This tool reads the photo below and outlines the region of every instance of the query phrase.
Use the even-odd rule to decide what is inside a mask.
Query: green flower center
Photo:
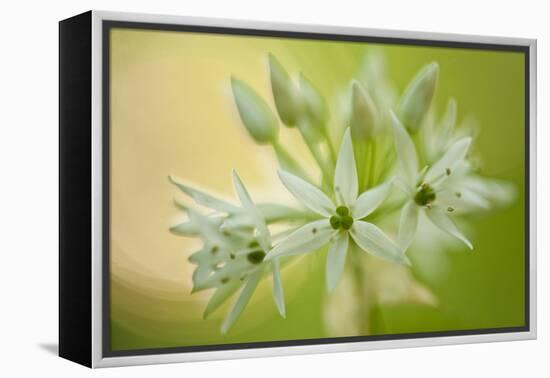
[[[247,258],[250,263],[255,264],[260,264],[264,259],[266,255],[264,251],[260,250],[256,250],[258,251],[255,251],[248,253]]]
[[[353,224],[354,220],[350,215],[350,211],[348,207],[344,206],[339,206],[336,210],[337,215],[332,216],[329,220],[332,228],[336,230],[341,229],[349,230]]]
[[[345,206],[340,206],[336,209],[336,213],[340,216],[345,216],[349,215],[349,208]]]
[[[420,206],[427,206],[434,202],[436,198],[436,194],[433,188],[424,182],[420,187],[420,188],[415,195],[414,198],[415,203]]]

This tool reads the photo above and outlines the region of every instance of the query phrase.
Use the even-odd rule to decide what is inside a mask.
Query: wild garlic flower
[[[457,113],[457,105],[455,100],[451,98],[448,102],[446,110],[440,122],[436,124],[433,119],[434,118],[431,113],[429,119],[422,125],[422,137],[421,139],[423,148],[424,158],[427,164],[431,164],[438,160],[443,155],[453,142],[466,135],[457,135],[455,132],[455,128]]]
[[[454,189],[454,195],[449,196],[446,200],[447,205],[455,209],[461,214],[475,211],[488,210],[493,207],[509,203],[515,196],[515,189],[512,184],[501,180],[484,177],[478,174],[467,157],[455,168],[452,176],[447,179],[446,185]],[[457,106],[456,102],[452,97],[448,102],[446,111],[440,122],[436,125],[431,118],[422,126],[422,146],[423,158],[427,165],[431,165],[440,159],[451,147],[457,141],[465,137],[473,137],[475,133],[472,129],[471,122],[467,122],[461,129],[456,130]]]
[[[204,215],[193,209],[185,208],[190,220],[170,228],[174,233],[183,235],[187,233],[199,235],[203,241],[203,248],[190,256],[189,261],[198,265],[193,275],[193,292],[209,289],[216,289],[203,313],[205,318],[225,302],[242,286],[241,293],[222,324],[221,331],[225,334],[236,321],[246,306],[264,274],[271,272],[273,279],[273,297],[279,313],[284,317],[285,313],[284,295],[280,273],[279,260],[264,261],[266,254],[272,247],[271,236],[264,217],[260,210],[254,203],[237,173],[233,171],[233,182],[235,191],[241,203],[240,207],[195,189],[191,188],[172,178],[172,182],[187,194],[191,195],[199,204],[231,214],[225,219],[215,212],[210,215]],[[233,216],[237,216],[240,221],[235,224]],[[227,227],[227,221],[234,221]]]
[[[391,182],[380,185],[365,192],[358,196],[358,178],[349,127],[345,132],[338,156],[334,178],[334,202],[319,189],[298,177],[284,171],[279,171],[279,176],[282,182],[292,195],[307,208],[319,215],[321,219],[310,222],[301,227],[279,243],[268,253],[266,260],[270,261],[280,257],[310,252],[330,244],[326,265],[327,287],[330,292],[336,287],[344,268],[350,237],[363,250],[373,255],[391,261],[401,263],[408,263],[407,259],[398,246],[381,230],[373,224],[363,220],[377,208],[385,198],[390,188]]]
[[[393,127],[396,151],[403,175],[397,182],[402,190],[406,193],[407,199],[401,213],[399,228],[399,244],[405,250],[409,247],[416,233],[419,213],[424,212],[430,221],[440,229],[465,243],[472,250],[473,245],[461,232],[448,214],[453,212],[455,208],[449,205],[449,199],[453,197],[460,197],[460,193],[453,184],[457,182],[448,180],[463,162],[471,142],[471,138],[467,137],[457,140],[438,161],[431,166],[419,169],[418,158],[414,144],[409,134],[397,117],[393,114]]]

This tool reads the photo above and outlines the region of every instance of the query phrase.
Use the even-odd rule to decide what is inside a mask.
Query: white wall
[[[88,9],[99,9],[320,24],[539,38],[538,124],[539,161],[539,340],[535,341],[306,356],[103,370],[94,373],[98,376],[169,377],[324,377],[352,375],[365,377],[414,376],[446,378],[488,376],[548,376],[550,351],[548,315],[548,275],[544,253],[550,241],[542,231],[548,224],[548,203],[544,189],[549,189],[550,137],[547,129],[549,98],[549,53],[544,44],[550,39],[549,14],[544,1],[504,1],[456,0],[451,2],[418,0],[404,1],[320,1],[279,0],[181,1],[156,0],[152,1],[72,1],[4,1],[2,8],[1,34],[0,119],[0,222],[0,284],[0,375],[10,377],[37,374],[73,377],[90,375],[90,371],[56,357],[50,352],[57,339],[57,21]]]

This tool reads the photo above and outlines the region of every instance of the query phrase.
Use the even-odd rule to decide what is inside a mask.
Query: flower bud
[[[430,107],[436,87],[438,76],[439,66],[435,61],[423,67],[407,87],[402,97],[399,107],[399,112],[400,118],[405,126],[412,132],[416,132],[420,127],[424,118]]]
[[[300,74],[300,90],[305,111],[309,117],[313,119],[319,123],[325,123],[329,117],[329,113],[327,105],[324,99],[317,89],[313,85],[303,74]]]
[[[231,77],[231,84],[233,95],[241,120],[251,136],[257,143],[264,144],[276,141],[278,136],[278,123],[276,117],[263,99],[249,86],[244,81]]]
[[[269,54],[269,60],[270,76],[273,96],[277,111],[282,122],[289,127],[294,127],[298,121],[300,110],[300,97],[298,89],[282,66],[272,54]]]
[[[300,131],[308,143],[318,144],[322,140],[323,136],[322,129],[323,125],[319,123],[313,119],[309,117],[301,117],[298,121],[297,126]]]
[[[353,80],[351,88],[351,105],[350,126],[352,134],[355,138],[364,139],[370,138],[374,136],[377,130],[378,113],[375,105],[370,96],[359,82],[355,80]]]

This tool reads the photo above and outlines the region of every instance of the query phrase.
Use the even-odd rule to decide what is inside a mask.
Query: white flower
[[[280,257],[310,252],[330,243],[326,266],[327,282],[327,287],[329,291],[333,290],[338,282],[343,271],[349,244],[349,236],[363,250],[371,254],[394,262],[407,263],[407,259],[398,246],[377,227],[373,224],[362,220],[376,209],[385,198],[390,188],[391,182],[380,185],[363,193],[358,198],[358,181],[351,137],[348,128],[344,136],[337,161],[334,179],[334,185],[335,203],[319,189],[303,180],[285,171],[279,171],[280,179],[293,196],[305,206],[322,217],[322,219],[310,222],[301,227],[279,243],[268,253],[266,260],[270,260]]]
[[[212,288],[216,289],[207,306],[204,313],[205,318],[225,302],[242,286],[241,293],[222,324],[221,333],[226,333],[236,321],[248,303],[263,275],[270,271],[273,277],[273,297],[279,313],[284,317],[285,313],[284,295],[279,268],[279,259],[265,261],[265,256],[271,248],[271,236],[264,217],[260,210],[254,203],[236,172],[233,172],[233,182],[236,193],[241,203],[241,208],[203,192],[191,188],[172,178],[171,181],[183,191],[194,198],[197,203],[231,214],[226,218],[214,213],[207,216],[189,208],[185,208],[190,221],[175,225],[170,231],[182,235],[200,235],[204,244],[201,250],[191,255],[189,260],[198,265],[193,275],[193,292]],[[235,218],[239,219],[234,226],[224,227],[228,219],[235,222]],[[271,211],[281,211],[271,207]]]
[[[483,177],[475,173],[471,163],[465,159],[462,163],[455,168],[452,175],[447,180],[445,185],[454,189],[453,193],[445,198],[446,204],[461,213],[465,213],[483,210],[488,210],[495,205],[503,205],[512,201],[515,196],[515,189],[512,184],[501,180]],[[474,134],[474,128],[472,121],[463,123],[460,129],[455,129],[457,109],[456,101],[451,98],[448,102],[447,109],[442,119],[438,125],[434,124],[433,119],[429,119],[423,126],[422,150],[426,164],[432,164],[441,158],[455,142],[463,138]]]
[[[516,188],[512,183],[498,179],[483,177],[476,174],[472,174],[467,167],[468,172],[463,174],[460,180],[456,180],[457,193],[460,193],[460,198],[455,197],[451,199],[461,205],[457,208],[462,212],[469,212],[483,210],[488,210],[496,206],[501,206],[509,204],[516,196]]]
[[[424,157],[427,163],[430,164],[438,160],[445,152],[448,147],[460,137],[454,135],[454,130],[456,121],[457,107],[456,101],[452,98],[448,101],[446,112],[439,123],[436,123],[434,119],[433,113],[428,114],[427,121],[422,125],[423,138],[422,138]]]
[[[469,248],[473,249],[471,242],[462,234],[448,215],[456,209],[448,203],[453,196],[456,198],[461,196],[457,189],[460,176],[453,177],[453,181],[449,180],[457,168],[462,165],[471,142],[471,137],[461,138],[452,144],[441,158],[431,166],[420,170],[417,155],[413,141],[397,117],[392,113],[394,135],[396,150],[403,173],[403,179],[396,181],[407,195],[407,199],[401,212],[399,231],[399,245],[405,250],[409,247],[416,233],[418,221],[419,212],[423,211],[431,222],[442,230],[464,242]]]
[[[247,232],[254,224],[250,212],[245,209],[186,184],[181,180],[173,176],[169,176],[169,181],[184,193],[191,197],[197,204],[203,206],[213,211],[208,218],[216,219],[219,227],[225,231],[230,232]],[[308,215],[283,205],[268,203],[260,203],[255,206],[267,223],[282,220],[290,220],[307,216]],[[196,222],[189,221],[180,221],[169,229],[175,234],[185,236],[192,236],[198,234]],[[176,205],[186,211],[189,209],[186,206],[176,203]]]

